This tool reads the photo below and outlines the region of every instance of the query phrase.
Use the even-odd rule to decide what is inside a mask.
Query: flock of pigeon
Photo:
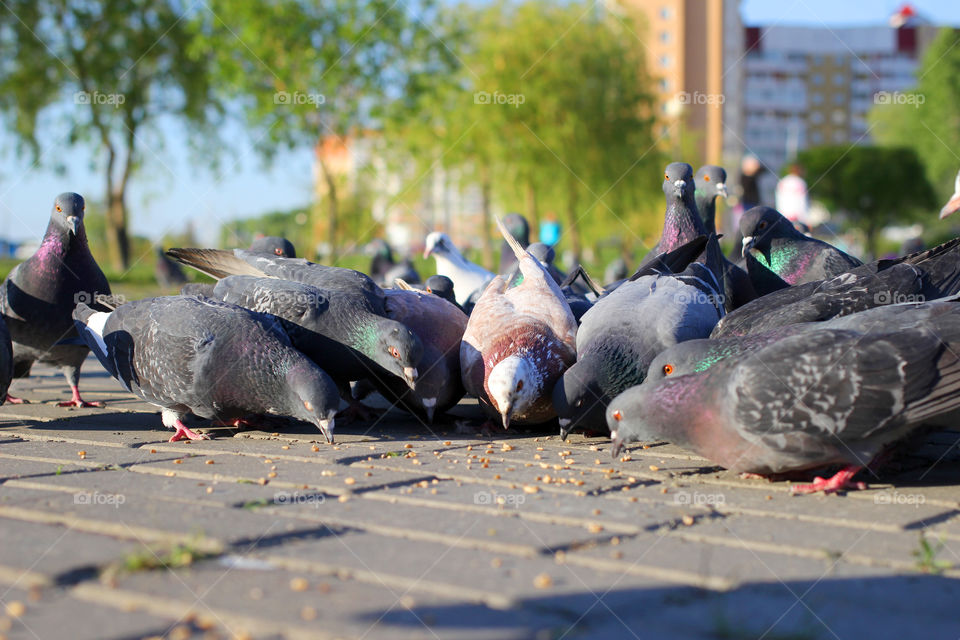
[[[498,275],[469,262],[445,233],[429,233],[424,257],[434,255],[438,273],[422,283],[409,262],[396,263],[386,242],[373,242],[371,274],[296,259],[293,245],[282,238],[262,238],[247,250],[173,249],[159,256],[158,269],[182,293],[113,305],[109,284],[91,255],[83,224],[84,198],[69,192],[56,197],[47,231],[36,253],[9,273],[0,295],[0,398],[23,403],[7,393],[12,378],[27,376],[35,360],[61,367],[73,393],[69,406],[88,406],[78,391],[79,369],[90,351],[129,392],[161,408],[163,425],[177,430],[170,440],[206,438],[183,424],[187,414],[238,427],[275,414],[314,423],[331,443],[335,421],[370,416],[361,400],[372,391],[430,422],[471,394],[490,418],[482,429],[507,429],[513,425],[557,424],[564,439],[573,428],[609,434],[615,458],[628,443],[670,441],[733,471],[772,476],[839,467],[835,475],[793,487],[796,492],[834,491],[863,485],[852,480],[862,468],[887,458],[893,447],[924,430],[952,425],[960,406],[960,240],[902,257],[865,264],[831,245],[803,234],[773,208],[756,206],[741,217],[742,259],[734,263],[721,253],[715,226],[715,201],[726,196],[724,169],[674,162],[664,172],[665,218],[661,239],[632,275],[599,285],[580,267],[565,275],[555,265],[552,247],[528,243],[529,226],[515,213],[497,221],[504,243]],[[181,263],[213,277],[214,284],[186,283]],[[960,208],[960,174],[955,197],[941,210],[941,218]]]

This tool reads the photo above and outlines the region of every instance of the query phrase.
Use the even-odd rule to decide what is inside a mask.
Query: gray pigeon
[[[705,165],[695,172],[695,182],[696,186],[695,197],[697,208],[707,233],[716,233],[716,197],[728,198],[728,194],[726,186],[726,171],[721,167],[714,165]]]
[[[730,313],[718,324],[711,335],[715,338],[732,335],[744,335],[798,322],[817,322],[892,303],[929,300],[945,297],[960,292],[960,237],[936,247],[892,260],[881,260],[861,266],[827,280],[801,284],[768,294]]]
[[[290,241],[285,238],[276,236],[261,236],[253,240],[248,251],[264,254],[288,258],[296,258],[296,253],[294,245]]]
[[[459,308],[462,308],[456,301],[453,282],[447,276],[437,275],[433,275],[428,278],[424,284],[427,292],[435,295],[454,304]]]
[[[614,399],[606,411],[616,457],[629,442],[666,440],[690,449],[729,470],[767,475],[797,472],[839,465],[844,468],[830,479],[817,478],[812,484],[794,486],[794,492],[836,491],[848,486],[857,471],[869,465],[880,453],[926,424],[960,408],[960,304],[943,301],[918,312],[918,305],[873,310],[860,315],[884,316],[880,322],[851,318],[839,318],[837,328],[809,328],[737,357],[730,357],[701,372],[662,379],[657,383],[635,386]]]
[[[522,215],[518,213],[509,213],[503,217],[503,223],[513,238],[517,240],[521,247],[526,249],[530,244],[530,225],[526,218]],[[505,241],[501,244],[499,268],[498,272],[502,275],[506,275],[517,268],[517,261],[509,244]]]
[[[60,366],[72,392],[72,399],[58,404],[78,407],[103,406],[99,402],[88,403],[81,398],[78,387],[80,369],[90,349],[80,341],[72,320],[72,312],[78,301],[92,304],[110,294],[110,288],[105,276],[90,253],[83,221],[85,205],[83,197],[75,193],[63,193],[56,197],[46,232],[35,254],[12,270],[0,289],[0,312],[8,328],[13,346],[14,378],[28,377],[34,361]],[[23,400],[8,397],[7,401],[17,403]]]
[[[554,388],[553,402],[560,419],[561,437],[565,438],[570,429],[581,426],[601,430],[605,423],[604,412],[610,400],[630,387],[642,383],[650,363],[658,353],[681,341],[707,337],[724,313],[722,285],[717,272],[722,255],[713,235],[707,246],[711,268],[695,262],[680,274],[658,273],[643,275],[624,283],[602,298],[583,316],[577,338],[577,362],[569,368]]]
[[[326,373],[293,347],[275,318],[212,300],[179,296],[146,299],[125,304],[110,312],[97,312],[81,303],[73,314],[79,331],[104,367],[130,392],[162,409],[162,423],[177,430],[170,440],[204,439],[181,422],[186,413],[227,422],[252,414],[270,414],[294,417],[317,425],[329,443],[333,441],[334,416],[340,403],[336,386]]]
[[[826,279],[847,271],[864,263],[823,241],[809,237],[797,230],[792,223],[771,207],[757,206],[744,213],[740,222],[740,231],[743,237],[742,253],[747,260],[748,272],[753,280],[756,267],[763,267],[773,272],[789,285],[794,285]]]
[[[439,232],[432,232],[427,236],[423,255],[425,259],[432,256],[436,259],[437,273],[447,277],[454,283],[454,291],[457,303],[466,310],[472,294],[481,292],[488,283],[496,276],[480,266],[470,262],[464,257],[446,234]]]

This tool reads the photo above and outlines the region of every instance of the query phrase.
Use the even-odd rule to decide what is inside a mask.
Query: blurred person
[[[746,153],[741,162],[739,184],[739,203],[731,212],[729,218],[732,232],[729,236],[735,239],[730,249],[729,258],[734,264],[741,260],[742,235],[739,230],[739,224],[741,215],[755,206],[763,204],[760,193],[760,180],[766,169],[755,155]]]
[[[808,218],[809,203],[807,183],[802,176],[802,168],[796,164],[792,164],[785,176],[777,182],[775,198],[776,209],[785,217],[792,222],[808,225]]]
[[[549,246],[554,246],[559,242],[561,233],[560,225],[554,213],[548,212],[539,226],[539,238],[540,242]]]

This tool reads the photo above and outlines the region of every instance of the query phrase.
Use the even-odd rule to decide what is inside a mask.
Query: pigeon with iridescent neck
[[[707,233],[716,233],[716,197],[727,199],[728,195],[726,184],[726,173],[723,168],[715,165],[705,165],[698,170],[695,175],[695,199],[697,207]]]
[[[335,383],[322,369],[294,348],[275,317],[209,299],[178,296],[145,299],[125,304],[110,312],[97,312],[81,303],[72,314],[80,334],[109,373],[129,391],[162,409],[162,424],[177,431],[169,441],[206,439],[183,424],[182,418],[188,413],[226,423],[253,414],[270,414],[293,417],[315,424],[329,442],[333,442],[334,416],[340,403]]]
[[[692,450],[715,463],[735,471],[765,475],[800,472],[834,466],[842,467],[831,479],[817,478],[811,484],[793,486],[795,492],[835,491],[850,487],[863,488],[863,483],[851,483],[854,475],[887,449],[928,424],[960,409],[960,303],[945,301],[930,304],[878,309],[864,313],[886,316],[884,323],[840,318],[834,328],[813,327],[764,345],[739,357],[729,357],[699,373],[673,376],[629,389],[610,403],[606,415],[613,443],[612,452],[617,457],[627,443],[665,440]]]
[[[771,207],[757,206],[744,213],[740,222],[740,230],[743,237],[742,253],[747,260],[748,272],[754,278],[753,269],[755,265],[772,271],[790,286],[826,279],[847,271],[863,264],[860,260],[823,241],[809,237],[797,230],[791,222]],[[750,262],[751,257],[756,264]]]
[[[501,232],[517,259],[523,280],[509,289],[503,276],[496,276],[478,300],[466,328],[460,350],[461,370],[464,385],[468,392],[476,396],[488,414],[501,420],[505,429],[512,423],[542,423],[556,416],[550,395],[557,380],[575,360],[577,323],[558,285],[539,261],[522,248],[498,219]]]
[[[37,361],[60,367],[71,389],[72,398],[59,406],[85,407],[102,405],[83,401],[78,388],[80,368],[90,349],[79,340],[72,318],[72,312],[78,301],[94,305],[98,299],[110,295],[110,285],[90,252],[83,222],[85,207],[84,199],[76,193],[63,193],[56,197],[48,226],[40,246],[32,256],[12,270],[0,288],[0,312],[9,330],[13,345],[14,378],[29,377],[32,364]],[[17,398],[7,397],[9,402],[22,402]]]

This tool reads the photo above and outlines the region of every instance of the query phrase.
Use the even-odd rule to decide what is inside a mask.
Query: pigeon
[[[538,424],[552,419],[555,415],[550,397],[554,384],[575,359],[577,327],[576,321],[558,285],[540,263],[522,247],[498,219],[501,232],[517,258],[523,278],[521,284],[508,288],[503,276],[496,276],[481,295],[468,322],[460,348],[461,371],[464,385],[468,393],[475,395],[489,414],[500,418],[505,429],[512,423]]]
[[[516,239],[520,246],[526,249],[530,244],[530,227],[528,221],[523,215],[516,213],[509,213],[503,218],[503,222],[511,236]],[[505,240],[501,246],[499,268],[498,272],[503,275],[510,273],[516,269],[517,265],[517,260],[509,244]]]
[[[423,256],[425,259],[432,255],[436,261],[438,274],[448,277],[453,283],[457,303],[466,310],[468,302],[472,294],[483,289],[496,275],[481,267],[466,260],[447,235],[441,232],[432,232],[427,237]]]
[[[176,430],[170,441],[206,439],[183,424],[182,419],[187,413],[227,422],[252,414],[286,415],[316,424],[328,442],[333,443],[334,416],[340,403],[337,388],[328,375],[294,347],[274,317],[211,300],[178,295],[129,302],[110,312],[99,312],[79,303],[73,315],[79,333],[109,373],[129,391],[162,409],[162,424]]]
[[[157,247],[156,251],[157,255],[155,266],[155,278],[158,285],[164,288],[172,288],[181,286],[188,281],[179,264],[169,259],[166,255],[162,247]]]
[[[554,248],[544,243],[537,242],[527,245],[525,248],[534,258],[538,260],[556,282],[561,285],[566,279],[567,275],[558,269],[554,264],[556,256]],[[507,280],[510,286],[517,284],[522,278],[518,265],[515,261],[512,270],[501,275],[507,276]]]
[[[281,319],[294,347],[303,352],[335,379],[346,399],[350,399],[349,382],[369,377],[395,377],[413,389],[418,376],[417,366],[424,350],[420,340],[407,326],[385,315],[378,315],[361,297],[340,291],[324,289],[300,282],[269,277],[231,276],[217,282],[210,294],[213,299],[263,313],[269,313]]]
[[[652,253],[664,253],[672,251],[702,235],[708,235],[698,212],[694,195],[695,185],[691,165],[676,161],[667,166],[664,174],[663,191],[666,198],[666,211],[660,241]]]
[[[948,201],[942,208],[939,215],[939,219],[943,219],[960,209],[960,172],[958,172],[955,181],[954,193]]]
[[[747,260],[748,272],[753,277],[754,264],[764,267],[774,272],[787,284],[794,285],[825,279],[839,274],[861,265],[862,262],[827,243],[807,236],[796,229],[792,223],[771,207],[757,206],[744,213],[740,222],[740,230],[743,237],[742,253]]]
[[[425,283],[425,290],[453,304],[462,309],[456,300],[454,293],[454,288],[452,280],[446,276],[438,275],[433,275],[428,278]]]
[[[409,258],[405,258],[401,263],[395,263],[392,250],[387,242],[379,237],[368,243],[366,250],[372,257],[371,265],[369,273],[377,284],[384,287],[393,287],[396,280],[401,279],[408,283],[419,283],[421,279]]]
[[[945,302],[924,321],[891,322],[867,329],[816,328],[791,335],[740,358],[729,358],[703,371],[636,386],[612,400],[606,413],[615,458],[629,442],[666,440],[691,450],[730,470],[763,475],[792,473],[839,465],[843,468],[832,477],[793,487],[794,492],[836,491],[849,487],[856,472],[870,464],[877,456],[930,421],[960,408],[960,359],[956,354],[960,339],[960,304]]]
[[[565,373],[553,392],[554,407],[560,417],[561,437],[577,426],[600,430],[605,426],[604,412],[609,401],[630,387],[642,383],[650,363],[658,353],[681,341],[707,337],[720,318],[724,315],[722,285],[718,273],[721,254],[715,235],[707,243],[708,262],[714,269],[697,262],[692,263],[681,273],[649,273],[624,283],[598,301],[583,317],[577,337],[577,361]]]
[[[286,238],[275,236],[260,236],[254,240],[250,246],[249,251],[257,253],[272,255],[288,258],[296,258],[296,253],[294,245]]]
[[[419,338],[423,346],[423,353],[418,366],[419,375],[414,389],[410,389],[396,378],[377,378],[373,380],[376,387],[388,401],[398,402],[409,411],[426,416],[428,424],[432,424],[435,415],[442,414],[457,404],[465,392],[460,375],[460,344],[469,318],[456,305],[437,296],[414,290],[401,280],[397,289],[385,290],[387,316],[411,329]]]
[[[719,322],[710,337],[745,335],[799,322],[818,322],[872,308],[893,303],[932,300],[960,292],[960,237],[930,249],[892,260],[879,260],[856,268],[827,280],[802,284],[766,295],[729,314]]]
[[[604,283],[611,283],[615,281],[624,279],[629,275],[626,261],[621,257],[616,258],[608,264],[604,272]]]
[[[13,366],[13,347],[9,331],[4,321],[0,318],[0,405],[4,404],[7,400],[9,387],[13,378],[14,369]]]
[[[716,233],[716,198],[720,196],[726,199],[728,195],[726,184],[726,173],[723,168],[715,165],[706,165],[697,170],[695,177],[695,201],[705,229],[707,233]]]
[[[107,279],[91,255],[83,222],[85,205],[83,197],[75,193],[62,193],[55,198],[49,224],[39,247],[32,257],[15,267],[7,277],[0,292],[0,313],[8,328],[13,346],[14,378],[28,377],[34,361],[60,366],[71,389],[72,398],[59,406],[87,407],[103,405],[95,402],[86,402],[81,398],[78,387],[80,369],[90,349],[79,340],[71,315],[76,304],[85,301],[92,304],[111,294]],[[7,397],[8,402],[22,402],[17,398]]]

